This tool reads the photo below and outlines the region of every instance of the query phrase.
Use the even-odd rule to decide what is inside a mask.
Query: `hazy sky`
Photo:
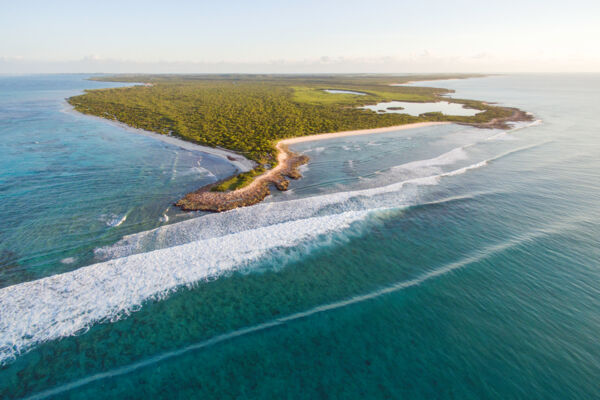
[[[421,0],[335,1],[319,0],[288,1],[282,0],[160,1],[144,0],[60,1],[0,0],[0,73],[39,72],[454,72],[600,72],[600,1],[563,1],[548,0],[498,1],[466,0],[443,1]]]

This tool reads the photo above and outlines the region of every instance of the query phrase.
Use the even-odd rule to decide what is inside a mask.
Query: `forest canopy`
[[[390,86],[390,84],[418,80],[461,78],[467,75],[440,76],[322,75],[293,76],[279,75],[123,75],[93,78],[98,80],[147,83],[130,87],[91,90],[67,100],[78,111],[118,121],[137,128],[174,136],[204,145],[233,150],[260,164],[275,163],[274,141],[284,138],[330,132],[390,126],[425,121],[445,121],[480,123],[511,114],[509,110],[477,101],[442,98],[448,101],[458,102],[483,111],[472,117],[448,116],[438,113],[424,114],[418,117],[392,113],[379,114],[356,107],[387,101],[404,101],[427,102],[440,100],[440,96],[452,92],[446,89],[410,86]],[[366,95],[326,93],[326,89],[358,91]]]

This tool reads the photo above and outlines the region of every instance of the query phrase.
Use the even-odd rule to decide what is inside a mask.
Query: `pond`
[[[324,91],[328,93],[335,94],[345,94],[362,95],[366,95],[366,93],[353,91],[346,90],[330,89],[325,89]]]
[[[420,103],[416,102],[410,102],[392,101],[390,102],[384,102],[373,105],[364,106],[359,108],[370,110],[381,113],[398,113],[418,116],[423,113],[434,112],[440,112],[446,115],[467,116],[472,116],[482,111],[479,110],[464,108],[462,104],[456,103],[450,103],[445,101]]]

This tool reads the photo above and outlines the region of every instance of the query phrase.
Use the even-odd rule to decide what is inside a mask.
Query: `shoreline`
[[[469,77],[471,78],[444,78],[429,80],[414,80],[408,81],[401,83],[392,83],[388,85],[390,86],[398,86],[411,85],[423,82],[447,81],[461,80],[464,79],[471,79],[474,77]]]
[[[408,129],[414,129],[422,127],[427,127],[431,126],[449,124],[454,123],[449,121],[434,121],[430,122],[421,122],[377,128],[373,128],[360,130],[345,131],[326,133],[282,139],[277,143],[287,145],[312,141],[333,139],[342,137],[357,136],[389,132]]]
[[[66,100],[67,105],[63,112],[73,112],[107,121],[123,129],[162,141],[190,151],[195,151],[216,156],[225,160],[236,168],[237,172],[226,178],[204,186],[195,191],[188,193],[173,205],[185,211],[201,211],[222,212],[259,203],[271,194],[270,185],[274,186],[281,191],[287,190],[290,181],[286,178],[297,179],[303,177],[297,168],[308,162],[310,157],[289,151],[288,145],[312,141],[327,140],[346,137],[382,133],[440,125],[444,125],[453,123],[486,129],[509,129],[508,123],[532,119],[530,115],[516,108],[508,107],[502,107],[513,112],[510,116],[494,118],[487,122],[431,121],[419,122],[382,127],[356,130],[324,133],[280,139],[272,142],[277,153],[277,165],[255,177],[245,186],[230,191],[219,191],[216,187],[240,174],[254,170],[258,164],[233,151],[205,146],[188,141],[184,139],[135,128],[116,120],[79,112]]]
[[[174,205],[185,211],[204,211],[221,212],[231,210],[235,208],[253,205],[259,203],[271,193],[269,187],[272,183],[280,191],[286,191],[290,182],[285,178],[298,179],[302,177],[298,167],[308,162],[310,157],[289,151],[288,145],[305,142],[381,133],[440,125],[452,124],[444,120],[443,122],[422,122],[378,128],[317,134],[284,139],[279,140],[276,144],[278,165],[255,178],[251,183],[244,187],[230,192],[214,192],[210,190],[220,182],[212,183],[186,195]]]
[[[288,179],[300,179],[302,176],[297,167],[307,163],[310,157],[292,152],[287,146],[299,143],[390,132],[456,123],[486,129],[504,129],[508,128],[507,122],[530,120],[530,115],[516,108],[509,108],[514,112],[510,117],[496,118],[484,123],[466,123],[447,121],[440,121],[420,122],[384,127],[347,131],[324,133],[280,139],[275,144],[278,162],[276,166],[253,179],[247,186],[227,192],[211,191],[214,187],[236,175],[253,170],[258,164],[233,151],[205,146],[184,140],[179,138],[132,127],[122,122],[77,111],[71,104],[65,101],[66,106],[62,111],[66,113],[72,113],[98,119],[130,132],[143,135],[178,147],[183,149],[212,155],[223,159],[239,170],[234,174],[224,179],[207,185],[187,194],[173,205],[185,211],[199,211],[222,212],[259,203],[271,194],[270,185],[274,186],[281,191],[287,190],[289,183]]]
[[[326,133],[282,139],[276,142],[278,165],[272,169],[255,178],[251,183],[242,188],[227,192],[212,192],[212,188],[218,185],[221,181],[207,185],[193,192],[187,194],[174,205],[185,211],[201,211],[222,212],[259,203],[271,194],[270,187],[272,183],[279,191],[286,191],[290,182],[285,178],[298,179],[302,177],[298,167],[308,162],[309,158],[291,151],[287,146],[293,144],[311,141],[325,140],[346,137],[381,133],[456,123],[462,125],[467,125],[482,129],[509,129],[509,122],[527,121],[533,119],[531,115],[519,109],[506,107],[514,112],[509,117],[495,118],[485,123],[471,123],[444,121],[422,122],[370,129]]]
[[[73,113],[74,115],[83,116],[96,119],[105,123],[111,124],[127,131],[148,137],[176,146],[185,150],[209,154],[223,159],[237,168],[241,172],[247,172],[255,168],[256,164],[252,161],[246,158],[240,154],[233,151],[217,148],[210,147],[184,140],[177,137],[161,134],[133,127],[119,121],[79,112],[72,105],[65,101],[66,106],[62,111],[66,113]]]
[[[487,122],[483,123],[472,123],[456,122],[457,124],[471,126],[476,127],[482,129],[508,129],[511,127],[507,124],[510,122],[518,122],[529,121],[533,120],[533,114],[523,111],[517,108],[511,107],[503,107],[509,110],[512,110],[512,114],[508,117],[500,118],[495,118]]]

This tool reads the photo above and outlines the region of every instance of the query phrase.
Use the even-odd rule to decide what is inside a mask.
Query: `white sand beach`
[[[177,146],[186,150],[205,153],[217,156],[224,159],[235,166],[241,172],[246,172],[252,170],[256,165],[256,163],[246,158],[242,155],[233,151],[196,144],[179,138],[135,128],[121,122],[78,112],[70,104],[65,101],[65,108],[62,110],[67,113],[73,113],[77,115],[82,115],[88,118],[93,118],[114,125],[131,132],[153,138],[169,144]]]
[[[417,128],[438,125],[449,124],[452,122],[421,122],[417,123],[407,124],[387,127],[359,130],[337,132],[320,134],[290,138],[279,141],[280,144],[288,145],[311,141],[333,139],[342,137],[381,133]]]

